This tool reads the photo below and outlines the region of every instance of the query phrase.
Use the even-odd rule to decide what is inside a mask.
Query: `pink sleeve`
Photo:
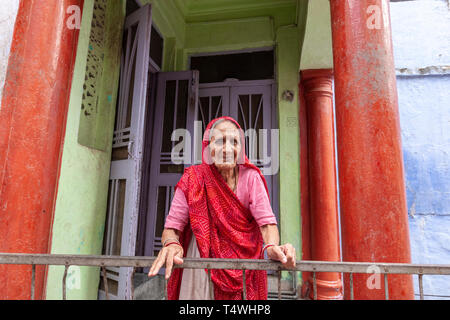
[[[269,224],[277,224],[276,218],[271,207],[269,199],[265,188],[264,183],[260,175],[255,171],[253,177],[251,177],[249,187],[249,208],[258,225],[261,226]]]
[[[179,188],[177,188],[174,195],[169,212],[165,222],[165,228],[176,229],[180,231],[183,231],[188,222],[189,218],[189,208],[183,191]]]

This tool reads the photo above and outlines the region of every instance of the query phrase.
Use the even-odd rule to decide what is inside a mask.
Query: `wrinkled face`
[[[236,166],[241,149],[241,146],[239,130],[232,121],[222,121],[214,127],[211,133],[211,139],[210,143],[211,157],[214,163],[219,170],[227,170],[232,169]]]

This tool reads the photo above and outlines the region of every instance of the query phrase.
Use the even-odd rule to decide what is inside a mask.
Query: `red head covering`
[[[229,187],[213,163],[209,165],[205,158],[209,153],[208,147],[210,140],[210,132],[216,122],[220,120],[229,120],[241,129],[239,125],[232,117],[221,117],[211,121],[206,128],[202,143],[202,164],[187,168],[176,186],[184,192],[189,208],[189,219],[190,223],[181,234],[180,239],[186,253],[193,233],[200,253],[201,258],[254,259],[263,259],[262,246],[263,242],[260,230],[250,211],[240,202],[236,195]],[[211,278],[214,284],[214,295],[216,300],[242,300],[242,270],[218,270],[212,269]],[[254,270],[246,270],[247,300],[255,299],[260,300],[267,299],[267,276],[266,271]],[[178,299],[182,275],[182,269],[174,269],[168,284],[168,298],[172,300]],[[260,170],[248,160],[245,154],[244,134],[241,134],[241,165],[257,170],[263,180],[267,192],[267,183]]]

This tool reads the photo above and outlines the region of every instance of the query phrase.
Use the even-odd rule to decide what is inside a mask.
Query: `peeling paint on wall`
[[[395,73],[399,76],[407,76],[414,75],[412,76],[423,75],[437,75],[450,74],[450,65],[444,65],[440,66],[428,66],[424,67],[408,68],[397,68]]]

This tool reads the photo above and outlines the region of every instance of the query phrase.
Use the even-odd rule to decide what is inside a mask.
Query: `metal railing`
[[[375,267],[384,277],[385,300],[389,300],[389,293],[388,274],[418,275],[420,300],[424,300],[423,281],[423,275],[450,275],[450,265],[432,265],[393,263],[353,262],[303,261],[297,261],[295,269],[284,269],[281,263],[269,260],[225,259],[211,259],[185,258],[182,265],[174,265],[175,268],[198,269],[209,269],[208,277],[211,282],[211,269],[259,270],[276,271],[278,275],[278,299],[281,299],[281,271],[294,272],[293,277],[296,277],[296,272],[312,272],[313,286],[313,299],[317,301],[317,273],[322,272],[344,273],[349,275],[350,299],[354,299],[353,285],[354,281],[353,274],[372,274]],[[35,299],[35,283],[36,265],[52,265],[65,267],[62,282],[62,296],[65,301],[67,297],[66,281],[69,266],[85,266],[100,267],[105,285],[106,298],[108,299],[108,293],[106,271],[106,267],[121,267],[146,268],[151,266],[156,257],[101,256],[81,255],[40,254],[0,253],[0,264],[31,265],[32,276],[31,281],[31,300]],[[246,292],[245,272],[243,272],[243,298],[247,297]],[[167,280],[165,282],[167,288]]]

